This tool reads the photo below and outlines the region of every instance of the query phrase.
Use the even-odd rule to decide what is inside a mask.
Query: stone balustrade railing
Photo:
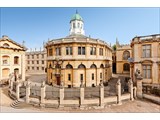
[[[122,101],[125,100],[134,100],[135,97],[136,99],[136,87],[133,87],[133,84],[131,80],[130,80],[128,84],[129,90],[129,92],[125,94],[122,94],[121,89],[121,84],[119,79],[116,85],[117,91],[116,90],[117,95],[113,96],[111,96],[105,97],[104,92],[104,86],[102,85],[99,86],[99,97],[95,98],[85,98],[85,89],[82,85],[82,87],[80,87],[80,95],[79,99],[64,99],[65,94],[64,89],[64,87],[61,87],[57,90],[59,90],[59,95],[58,99],[47,99],[46,96],[46,85],[43,83],[40,88],[40,96],[38,97],[33,97],[31,94],[31,84],[32,83],[28,82],[25,84],[22,82],[17,81],[16,84],[16,92],[12,91],[11,86],[10,89],[10,94],[13,94],[17,99],[17,100],[21,99],[20,96],[20,87],[23,87],[21,86],[26,85],[25,88],[26,95],[24,98],[25,102],[29,104],[37,104],[38,106],[45,107],[48,105],[55,105],[60,107],[61,108],[65,106],[77,106],[81,108],[82,110],[85,106],[90,105],[94,105],[98,106],[102,108],[106,105],[110,103],[118,104],[118,105],[122,104]],[[11,84],[13,84],[12,82]]]

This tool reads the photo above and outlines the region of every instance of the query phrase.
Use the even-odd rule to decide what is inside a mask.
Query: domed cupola
[[[83,19],[82,18],[79,14],[77,10],[76,12],[72,17],[70,21],[70,35],[82,35],[86,34],[84,32],[84,28],[83,30],[84,26]]]

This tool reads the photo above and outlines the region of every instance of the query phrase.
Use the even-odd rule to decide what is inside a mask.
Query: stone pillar
[[[60,95],[59,108],[63,108],[64,106],[63,107],[64,94],[64,88],[62,87],[58,90],[60,90],[59,94],[60,92]]]
[[[137,79],[137,97],[141,99],[142,97],[143,99],[142,90],[142,80]]]
[[[130,79],[128,83],[128,89],[130,93],[130,100],[134,101],[132,100],[134,100],[133,95],[133,83],[131,79]]]
[[[41,101],[40,105],[41,107],[45,107],[45,96],[46,96],[45,92],[46,86],[45,87],[45,82],[43,82],[41,86]]]
[[[25,55],[24,53],[21,57],[21,61],[22,65],[21,68],[21,72],[22,80],[25,81]]]
[[[104,86],[100,86],[100,106],[103,107],[104,107]]]
[[[83,109],[84,107],[84,87],[80,87],[80,109]]]
[[[74,69],[73,72],[73,87],[79,87],[77,81],[78,83],[78,73],[76,69]]]
[[[133,92],[134,96],[133,94],[134,98],[135,100],[137,97],[137,93],[136,95],[137,91],[137,88],[135,87],[133,87]]]
[[[10,83],[10,89],[12,92],[13,88],[13,80],[11,78]]]
[[[121,99],[121,83],[119,78],[116,85],[117,89],[117,104],[120,105],[122,104]]]
[[[30,101],[30,84],[31,83],[27,82],[26,89],[26,103],[29,103]]]
[[[17,80],[16,85],[16,97],[18,101],[20,98],[20,84]]]

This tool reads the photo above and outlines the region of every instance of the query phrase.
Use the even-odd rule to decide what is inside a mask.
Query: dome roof
[[[75,20],[79,20],[83,21],[82,17],[79,15],[77,11],[76,10],[76,14],[73,15],[71,19],[71,21]]]

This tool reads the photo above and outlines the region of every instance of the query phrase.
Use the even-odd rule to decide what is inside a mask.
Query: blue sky
[[[24,39],[26,47],[31,48],[37,48],[42,47],[43,41],[47,41],[49,37],[49,39],[53,39],[65,37],[69,35],[69,29],[70,27],[69,22],[72,16],[77,9],[79,13],[82,17],[84,21],[84,27],[86,36],[90,36],[94,38],[98,38],[105,41],[109,44],[111,43],[113,45],[115,42],[117,37],[121,44],[128,44],[132,38],[136,36],[140,36],[160,33],[160,12],[159,8],[106,8],[97,8],[99,7],[93,8],[94,7],[84,8],[85,7],[78,8],[74,7],[74,8],[69,7],[63,8],[57,7],[52,8],[1,8],[0,17],[0,29],[1,27],[0,35],[7,35],[16,42],[21,43]]]

